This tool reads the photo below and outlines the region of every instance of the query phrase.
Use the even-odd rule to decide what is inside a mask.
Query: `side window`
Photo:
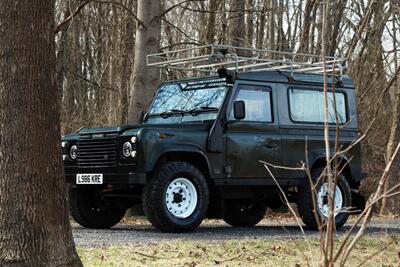
[[[246,114],[244,121],[263,122],[272,122],[271,92],[271,89],[268,87],[259,86],[255,85],[239,85],[239,91],[236,96],[234,101],[241,100],[245,102],[245,106]],[[229,118],[233,120],[234,118],[232,109]]]
[[[290,115],[293,121],[300,122],[324,122],[324,94],[322,91],[301,89],[289,89],[290,111]],[[346,116],[346,106],[345,95],[342,93],[335,93],[336,105],[336,109],[338,117],[339,123],[345,123],[347,119]],[[332,92],[328,92],[328,119],[329,123],[335,123],[336,121],[335,111],[333,103],[334,103],[333,94]]]

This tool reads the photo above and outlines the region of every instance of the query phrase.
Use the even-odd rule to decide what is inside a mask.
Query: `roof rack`
[[[193,71],[194,73],[215,74],[219,68],[223,68],[235,70],[238,72],[251,71],[274,70],[288,71],[292,73],[296,72],[305,73],[323,73],[324,67],[321,55],[317,55],[286,52],[263,49],[247,48],[224,45],[216,45],[212,44],[208,45],[189,47],[147,55],[147,66],[170,70]],[[346,69],[346,58],[325,56],[325,63],[326,72],[330,75],[337,75],[342,76]]]

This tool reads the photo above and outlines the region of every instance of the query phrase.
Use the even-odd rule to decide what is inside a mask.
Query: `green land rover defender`
[[[297,203],[299,214],[307,228],[316,229],[318,225],[313,210],[315,205],[319,217],[323,220],[328,216],[327,182],[318,180],[314,204],[307,173],[296,168],[276,168],[272,166],[298,167],[301,162],[307,162],[313,179],[317,180],[326,165],[324,141],[324,102],[322,66],[320,62],[300,63],[294,60],[269,60],[251,55],[241,56],[236,53],[238,48],[212,46],[205,62],[199,62],[198,56],[192,56],[192,62],[186,58],[160,61],[148,65],[173,66],[191,63],[190,67],[184,66],[193,74],[223,66],[218,71],[218,75],[164,82],[159,87],[150,107],[143,117],[141,124],[102,128],[84,128],[77,132],[65,135],[62,141],[63,157],[66,179],[69,186],[69,198],[71,215],[80,225],[90,228],[109,228],[118,223],[124,216],[128,208],[136,204],[141,204],[147,218],[156,228],[166,232],[185,232],[193,230],[206,218],[221,218],[231,226],[254,226],[265,216],[267,208],[276,209],[284,205],[278,183],[290,201]],[[336,194],[334,200],[336,228],[341,227],[347,220],[350,209],[362,209],[363,199],[357,192],[362,178],[360,145],[352,143],[358,138],[355,90],[351,78],[343,74],[343,64],[336,58],[328,58],[326,63],[331,74],[327,80],[331,149],[337,137],[342,148],[353,144],[349,151],[341,155],[336,167],[341,171],[337,176]],[[261,161],[270,163],[270,174]],[[255,50],[258,54],[272,52],[267,50]],[[341,132],[336,136],[337,125]]]

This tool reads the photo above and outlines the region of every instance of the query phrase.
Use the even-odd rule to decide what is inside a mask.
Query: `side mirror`
[[[237,101],[236,100],[233,104],[234,113],[234,117],[236,120],[240,120],[244,119],[246,114],[245,109],[245,102],[241,100]]]

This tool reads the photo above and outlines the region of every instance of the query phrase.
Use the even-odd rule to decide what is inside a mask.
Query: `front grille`
[[[101,137],[93,136],[90,135],[86,136],[81,136],[77,144],[78,150],[77,158],[77,162],[79,167],[87,168],[92,167],[115,167],[117,164],[117,152],[118,134],[109,134],[107,135],[101,135]]]

